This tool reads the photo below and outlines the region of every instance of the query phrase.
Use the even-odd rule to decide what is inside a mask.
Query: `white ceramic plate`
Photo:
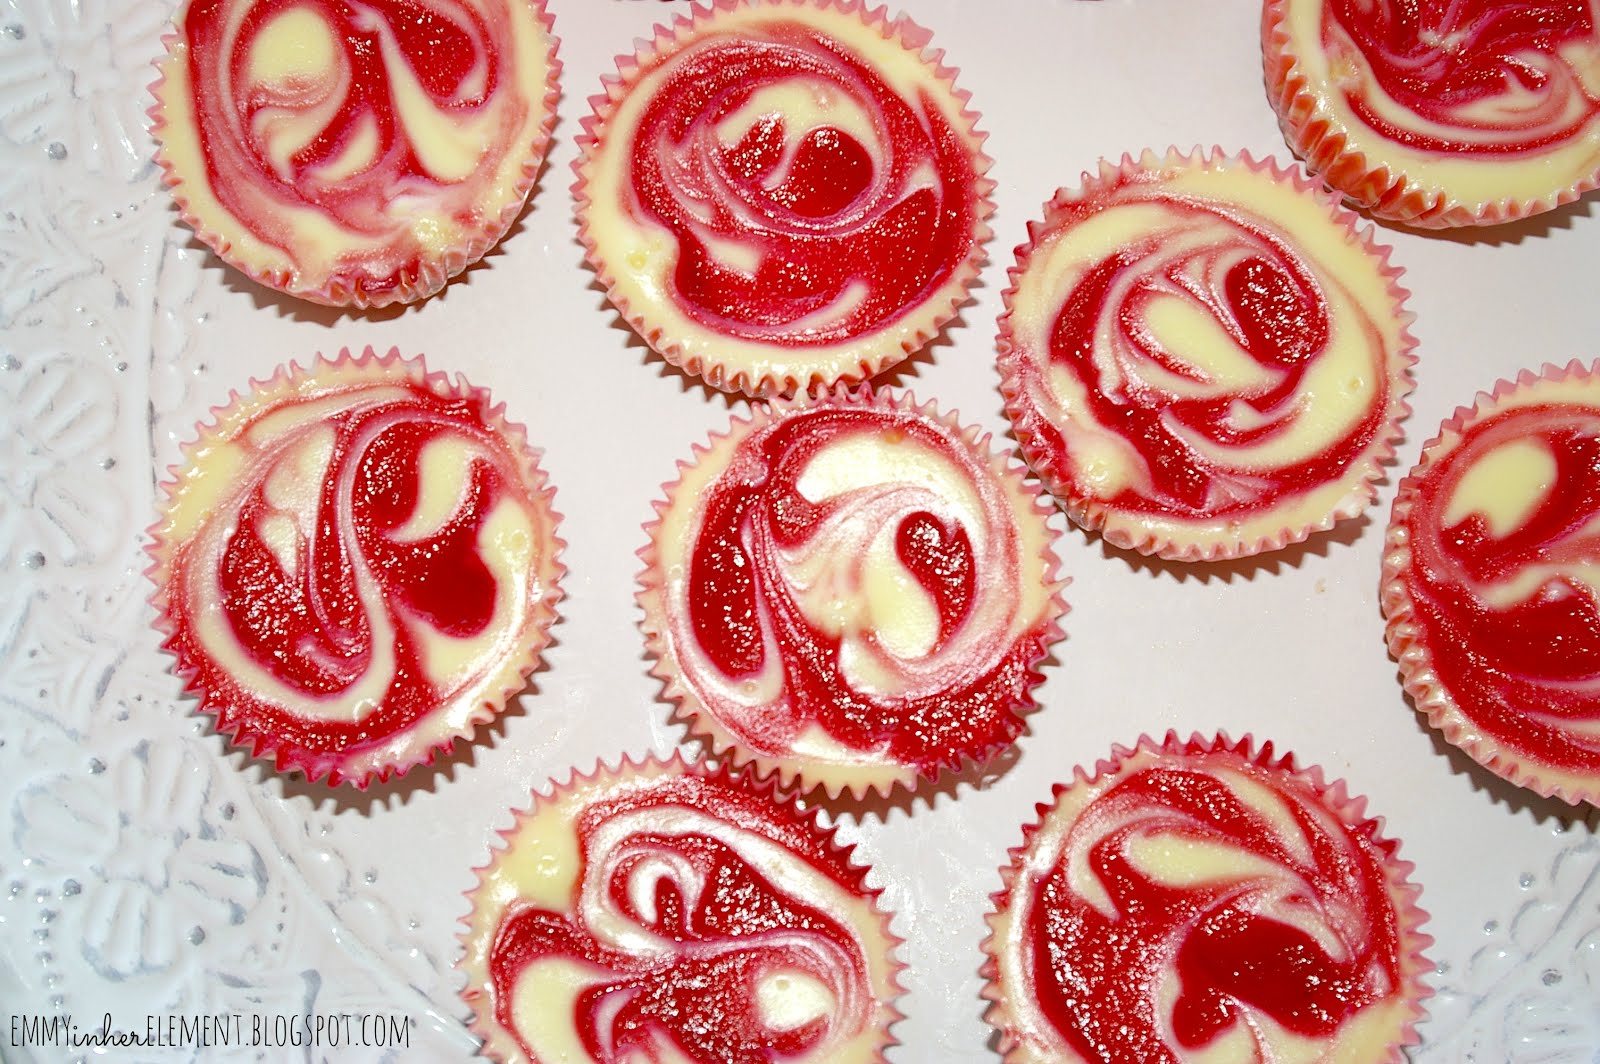
[[[356,1013],[401,1017],[412,1059],[462,1059],[473,1053],[455,971],[457,921],[492,836],[547,778],[679,741],[645,671],[632,596],[643,523],[677,459],[743,406],[669,370],[620,324],[580,263],[568,190],[578,124],[613,57],[682,5],[623,0],[551,0],[565,70],[556,143],[529,210],[497,251],[442,295],[413,309],[360,317],[295,303],[247,282],[193,240],[158,187],[143,110],[170,5],[141,0],[0,0],[0,612],[0,1021],[70,1012],[82,1028],[146,1029],[147,1017]],[[1133,560],[1061,525],[1072,612],[1020,752],[984,776],[842,820],[893,907],[909,970],[896,1064],[994,1060],[975,975],[997,868],[1054,782],[1143,733],[1225,730],[1272,740],[1367,794],[1423,884],[1438,969],[1418,1060],[1600,1061],[1600,847],[1595,819],[1503,786],[1440,742],[1409,709],[1384,648],[1376,595],[1380,544],[1395,483],[1449,411],[1521,368],[1600,356],[1600,208],[1588,201],[1492,234],[1378,233],[1406,272],[1421,363],[1401,459],[1367,518],[1255,564],[1189,569]],[[414,353],[491,389],[543,450],[568,541],[566,599],[547,664],[513,713],[443,767],[361,795],[284,779],[224,748],[182,700],[150,627],[141,549],[157,478],[209,408],[285,361],[367,344]],[[1106,155],[1197,144],[1288,157],[1261,85],[1257,3],[1170,0],[902,0],[961,71],[995,158],[997,232],[976,298],[942,340],[891,379],[992,432],[1005,431],[993,364],[994,325],[1012,249],[1049,195]],[[23,1047],[0,1025],[0,1055],[9,1061],[77,1060],[90,1050]],[[303,1059],[307,1049],[232,1047],[199,1054],[206,1059]],[[195,1060],[193,1045],[119,1049],[114,1060]],[[394,1050],[320,1048],[331,1059],[378,1060]]]

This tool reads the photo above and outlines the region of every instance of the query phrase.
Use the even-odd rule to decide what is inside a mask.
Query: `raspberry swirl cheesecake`
[[[977,434],[923,405],[862,389],[765,405],[696,452],[650,525],[640,597],[649,652],[680,719],[718,751],[808,789],[886,793],[971,759],[983,759],[1017,738],[1046,647],[1060,635],[1061,602],[1045,502],[1015,467],[992,455]]]
[[[554,121],[558,46],[541,0],[447,0],[419,5],[388,0],[355,6],[323,0],[187,0],[178,15],[154,90],[153,131],[159,145],[158,158],[185,221],[225,260],[263,284],[316,303],[363,307],[422,300],[439,290],[497,243],[520,211],[533,185]]]
[[[1387,538],[1381,601],[1387,620],[1387,640],[1416,708],[1443,736],[1492,771],[1541,795],[1600,806],[1600,570],[1595,569],[1600,527],[1600,368],[1572,363],[1563,370],[1552,366],[1502,383],[1448,420],[1399,489]]]
[[[1116,546],[1183,561],[1231,558],[1277,549],[1360,513],[1371,500],[1381,464],[1391,458],[1410,390],[1413,341],[1396,269],[1355,218],[1296,171],[1218,151],[1106,162],[1077,189],[1059,191],[1019,249],[999,327],[999,365],[1005,404],[1025,456],[1072,518]]]
[[[1326,784],[1319,769],[1296,769],[1293,757],[1225,738],[1181,740],[1171,732],[1161,743],[1147,737],[1060,786],[1004,869],[984,951],[988,1019],[999,1031],[1006,1064],[1301,1061],[1400,1064],[1422,1011],[1425,935],[1408,864],[1340,783]]]
[[[635,330],[668,361],[724,390],[767,395],[865,379],[905,357],[932,338],[962,303],[981,262],[992,184],[967,102],[924,29],[850,0],[717,0],[661,28],[607,80],[584,127],[576,188],[581,239],[610,299]]]
[[[287,368],[227,405],[185,450],[186,462],[164,486],[164,515],[151,531],[153,602],[179,673],[223,735],[280,768],[359,787],[430,760],[499,712],[536,666],[559,598],[559,547],[551,491],[523,435],[483,391],[426,371],[422,363],[369,350]]]
[[[1572,200],[1600,183],[1600,11],[1591,0],[1543,0],[1533,3],[1468,0],[1462,3],[1335,0],[1266,0],[1263,22],[1263,47],[1267,86],[1290,147],[1351,203],[1383,218],[1422,227],[1494,224],[1541,212]]]
[[[473,889],[460,967],[485,1053],[502,1062],[573,1064],[656,1061],[685,1064],[881,1064],[899,992],[895,939],[862,867],[809,815],[749,780],[673,761],[632,764],[575,777],[519,815]]]

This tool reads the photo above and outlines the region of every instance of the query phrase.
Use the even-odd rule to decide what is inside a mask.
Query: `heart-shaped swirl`
[[[1059,612],[1045,542],[1049,536],[1035,498],[960,431],[924,411],[861,395],[788,406],[737,429],[673,490],[672,508],[655,531],[656,562],[647,595],[648,629],[664,634],[670,662],[701,722],[749,755],[774,759],[805,775],[834,765],[928,774],[965,756],[978,757],[1013,739],[1022,726],[1019,714]]]

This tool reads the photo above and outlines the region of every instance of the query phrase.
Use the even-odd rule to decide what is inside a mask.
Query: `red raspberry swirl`
[[[343,360],[320,369],[330,383],[299,373],[247,401],[244,416],[224,412],[224,429],[193,449],[194,464],[180,476],[167,522],[157,528],[159,599],[171,632],[168,645],[220,728],[314,777],[363,781],[370,770],[408,767],[407,750],[443,745],[505,696],[530,668],[554,599],[553,516],[524,447],[511,443],[482,393],[452,393],[399,363]]]
[[[669,297],[688,318],[722,335],[802,348],[842,342],[877,331],[911,312],[945,286],[974,252],[981,205],[978,162],[969,131],[957,128],[926,87],[908,95],[879,72],[873,59],[805,20],[785,14],[720,33],[713,21],[691,44],[643,69],[656,78],[629,142],[627,190],[635,202],[623,212],[671,233],[678,250],[664,283]],[[899,42],[883,41],[881,47],[901,52]]]
[[[1388,253],[1354,228],[1355,219],[1299,173],[1245,157],[1171,153],[1105,164],[1078,189],[1060,191],[1019,251],[999,340],[1003,393],[1025,455],[1074,519],[1120,546],[1187,560],[1231,557],[1275,549],[1359,512],[1371,499],[1380,463],[1389,458],[1410,387],[1411,337]]]
[[[1389,609],[1392,623],[1400,619],[1412,626],[1443,696],[1485,747],[1499,747],[1502,755],[1590,780],[1590,792],[1600,797],[1600,592],[1593,569],[1600,554],[1600,406],[1568,401],[1553,388],[1548,400],[1482,413],[1463,429],[1458,440],[1429,459],[1404,483],[1395,516],[1409,546],[1409,566],[1399,574],[1410,610]],[[1493,515],[1488,490],[1505,499],[1509,489],[1475,488],[1471,480],[1503,461],[1519,462],[1517,497],[1538,486],[1515,514]]]
[[[1373,821],[1350,822],[1330,808],[1319,785],[1286,762],[1272,763],[1270,744],[1258,755],[1169,738],[1159,750],[1149,740],[1108,778],[1058,791],[1059,804],[1034,831],[998,901],[997,971],[1018,981],[1003,988],[1022,1027],[1041,1026],[1028,1043],[1045,1058],[1144,1064],[1181,1061],[1223,1039],[1244,1037],[1228,1060],[1286,1060],[1284,1037],[1328,1040],[1327,1059],[1386,1059],[1402,1035],[1398,1022],[1366,1051],[1333,1052],[1342,1029],[1366,1009],[1387,1005],[1416,990],[1406,983],[1402,921],[1390,886],[1394,844],[1375,838]]]
[[[1356,48],[1374,83],[1359,82],[1342,93],[1351,113],[1384,137],[1418,150],[1446,153],[1474,152],[1499,154],[1535,151],[1582,135],[1600,113],[1600,40],[1592,5],[1584,0],[1544,0],[1538,3],[1452,2],[1437,0],[1406,4],[1363,0],[1328,0],[1323,12],[1323,43],[1332,54]],[[1369,98],[1375,87],[1385,99]]]
[[[788,409],[714,449],[719,471],[709,485],[672,505],[696,508],[681,580],[667,584],[665,627],[677,672],[711,722],[745,752],[768,758],[899,765],[928,776],[966,756],[982,756],[1015,738],[1023,724],[1017,710],[1038,678],[1033,668],[1053,635],[1058,604],[1049,597],[1052,563],[1028,553],[1047,537],[1042,516],[997,475],[989,459],[944,423],[920,411],[841,400]],[[902,636],[907,598],[922,603],[927,616],[916,635]],[[828,754],[806,752],[817,729],[838,747]],[[661,568],[677,567],[669,545],[657,544]]]
[[[296,266],[290,287],[314,289],[332,275],[374,304],[443,283],[420,277],[425,267],[437,270],[444,241],[460,254],[471,239],[493,240],[510,220],[499,213],[521,199],[504,185],[509,161],[519,182],[544,102],[546,53],[527,43],[536,30],[529,0],[368,0],[357,5],[331,0],[191,0],[183,18],[185,90],[190,98],[204,184],[235,223]]]
[[[1156,205],[1162,220],[1120,250],[1085,264],[1061,300],[1049,334],[1048,365],[1068,372],[1084,387],[1086,408],[1095,425],[1115,434],[1143,457],[1148,480],[1120,491],[1105,502],[1121,510],[1196,517],[1247,514],[1271,507],[1283,497],[1338,477],[1369,445],[1385,419],[1386,397],[1380,392],[1318,452],[1276,467],[1253,458],[1268,456],[1272,440],[1290,435],[1317,413],[1303,401],[1308,377],[1329,350],[1331,323],[1324,282],[1299,250],[1250,215],[1247,207],[1208,203],[1152,188],[1126,187],[1098,191],[1064,208],[1058,220],[1062,232],[1101,211],[1132,203]],[[1213,387],[1188,353],[1150,328],[1147,314],[1152,302],[1181,300],[1215,322],[1261,370],[1257,385],[1243,390]],[[1041,420],[1032,424],[1050,449],[1066,450],[1066,440],[1052,424]],[[1353,323],[1381,354],[1379,329],[1365,318]]]
[[[878,994],[886,984],[888,938],[862,875],[812,824],[770,799],[723,780],[679,775],[603,790],[572,816],[578,844],[572,905],[557,911],[518,899],[493,915],[485,965],[495,1022],[534,1064],[571,1060],[548,1032],[572,1030],[589,1061],[686,1060],[701,1064],[761,1064],[879,1060],[889,1006]],[[519,984],[543,976],[534,1006],[543,1014],[531,1022],[519,1016]],[[516,860],[515,834],[506,861]]]

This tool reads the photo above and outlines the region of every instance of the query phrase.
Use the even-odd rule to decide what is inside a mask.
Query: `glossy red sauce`
[[[791,710],[760,737],[769,748],[786,750],[805,725],[815,724],[850,750],[883,750],[896,762],[931,769],[958,753],[986,750],[1015,738],[1022,725],[1015,710],[1030,684],[1030,666],[1043,652],[1044,634],[1037,631],[1007,647],[994,648],[991,662],[953,662],[949,687],[932,694],[883,698],[854,689],[840,668],[840,638],[820,630],[804,614],[782,569],[781,554],[804,546],[816,532],[848,507],[864,504],[856,492],[813,503],[796,486],[807,463],[822,449],[856,434],[903,433],[907,439],[964,464],[942,432],[917,418],[876,410],[820,409],[788,417],[745,441],[723,477],[709,489],[690,563],[686,595],[694,639],[720,672],[735,679],[766,667],[769,640],[776,653]],[[934,656],[968,620],[982,574],[968,532],[924,510],[900,514],[893,534],[897,558],[933,601],[939,620]],[[994,580],[1013,581],[1013,573],[993,573]]]
[[[1081,815],[1065,846],[1071,851],[1087,844],[1087,870],[1109,895],[1110,915],[1076,893],[1068,877],[1066,855],[1042,878],[1031,906],[1021,915],[1035,965],[1031,974],[1041,1013],[1083,1059],[1128,1064],[1177,1062],[1181,1050],[1201,1049],[1255,1012],[1306,1038],[1328,1037],[1360,1011],[1394,993],[1399,985],[1399,930],[1378,851],[1352,827],[1335,834],[1306,808],[1310,795],[1278,786],[1268,773],[1253,771],[1257,781],[1278,790],[1310,849],[1309,860],[1284,844],[1277,827],[1239,800],[1226,784],[1199,768],[1159,766],[1140,770],[1099,796]],[[1271,863],[1281,874],[1181,887],[1154,881],[1127,859],[1128,846],[1141,835],[1173,833],[1196,845],[1242,850]],[[1271,910],[1286,887],[1340,943],[1333,950],[1299,927],[1274,918]],[[1177,995],[1169,1021],[1177,1046],[1168,1043],[1159,987],[1175,978]]]
[[[603,866],[606,908],[633,925],[671,942],[672,949],[656,953],[632,952],[601,941],[585,923],[581,897],[564,913],[515,904],[498,927],[487,959],[497,1019],[536,1064],[545,1064],[517,1028],[513,1008],[516,984],[531,964],[550,957],[579,962],[605,978],[578,996],[572,1021],[592,1060],[656,1059],[663,1043],[698,1064],[770,1064],[816,1052],[831,1039],[848,1038],[863,1030],[876,1008],[858,936],[804,898],[792,896],[722,839],[696,833],[633,832],[607,852],[598,852],[595,830],[617,815],[659,809],[670,815],[681,806],[724,819],[730,833],[751,833],[782,844],[792,856],[854,896],[862,896],[860,876],[807,825],[769,802],[709,781],[680,776],[596,803],[579,820],[578,831],[585,867]],[[755,990],[765,978],[787,972],[806,975],[834,991],[836,1011],[790,1029],[774,1029],[762,1017]],[[629,888],[631,875],[652,865],[659,854],[693,870],[681,881],[670,874],[656,880],[652,913],[639,911]]]
[[[1574,772],[1600,774],[1600,597],[1578,574],[1600,556],[1600,538],[1591,526],[1600,512],[1600,411],[1552,403],[1495,414],[1471,426],[1457,446],[1423,471],[1412,492],[1413,508],[1407,519],[1414,563],[1406,581],[1438,681],[1474,727],[1501,745],[1524,756]],[[1476,512],[1446,527],[1443,519],[1462,476],[1496,448],[1519,440],[1537,443],[1555,459],[1556,475],[1548,493],[1527,520],[1500,536]],[[1536,567],[1553,571],[1531,594],[1509,605],[1497,605],[1486,596],[1489,589]]]
[[[863,60],[817,30],[799,23],[773,23],[749,38],[715,36],[680,53],[639,120],[630,161],[632,187],[643,216],[672,232],[680,248],[670,291],[683,312],[713,329],[747,339],[790,345],[829,344],[861,336],[895,321],[941,287],[972,252],[980,200],[975,153],[933,99],[903,99]],[[771,114],[756,122],[735,145],[723,144],[716,127],[764,88],[789,81],[808,83],[849,99],[872,117],[879,141],[863,145],[844,130],[827,126],[790,133],[782,115]],[[760,253],[754,273],[719,258],[714,242],[730,241]]]
[[[932,515],[924,512],[910,515],[896,529],[896,553],[900,562],[935,603],[939,620],[937,640],[942,643],[947,640],[965,617],[974,597],[976,576],[973,552],[966,530],[958,525],[951,529]]]
[[[197,684],[230,721],[244,722],[249,733],[276,737],[310,755],[313,764],[332,765],[411,726],[455,691],[426,674],[414,622],[452,637],[481,634],[494,616],[496,583],[478,549],[478,539],[487,513],[506,496],[527,499],[508,451],[483,425],[477,402],[442,398],[420,385],[394,385],[408,390],[406,398],[347,410],[277,440],[248,469],[236,495],[238,509],[220,511],[212,518],[232,526],[214,571],[209,558],[180,550],[174,566],[172,604],[176,651],[199,672]],[[323,427],[335,429],[336,441],[327,476],[320,485],[306,485],[317,496],[314,534],[298,542],[295,566],[287,569],[263,539],[261,528],[273,511],[264,486],[305,432]],[[420,491],[418,457],[429,442],[447,435],[464,435],[503,459],[501,463],[473,460],[464,497],[443,527],[420,541],[402,542],[390,535],[411,517]],[[398,671],[379,705],[355,724],[323,720],[317,714],[317,702],[339,698],[361,682],[373,665],[373,605],[388,612]],[[215,608],[241,653],[304,699],[289,707],[269,699],[208,654],[194,627]],[[380,602],[363,602],[357,581],[358,569],[369,572]]]
[[[431,173],[415,149],[400,112],[385,44],[390,41],[426,95],[427,105],[455,120],[470,118],[501,93],[503,20],[465,2],[422,3],[411,0],[371,0],[358,5],[335,0],[258,0],[240,17],[238,0],[194,0],[183,23],[189,41],[188,70],[208,185],[224,207],[262,241],[290,253],[295,247],[281,210],[283,205],[315,209],[340,229],[372,239],[390,234],[409,256],[421,248],[393,212],[399,200],[433,197],[432,189],[454,181]],[[329,27],[336,42],[338,69],[300,86],[255,83],[250,68],[251,51],[270,21],[290,10],[311,11]],[[262,123],[321,109],[331,96],[340,97],[323,127],[291,157],[285,173],[273,165]],[[352,175],[331,178],[326,171],[365,132],[377,135],[376,162]],[[492,164],[508,146],[502,141],[526,112],[525,105],[481,147]],[[398,270],[391,275],[363,277],[364,288],[371,293],[402,283]],[[469,200],[464,200],[457,221],[482,227]]]
[[[1323,46],[1342,35],[1357,47],[1384,95],[1435,127],[1397,126],[1358,91],[1345,93],[1347,104],[1363,122],[1387,138],[1419,150],[1508,154],[1540,149],[1575,137],[1600,113],[1600,103],[1562,52],[1585,47],[1591,57],[1599,43],[1592,7],[1583,0],[1542,0],[1536,3],[1509,3],[1490,0],[1424,0],[1408,3],[1329,0],[1324,11]],[[1491,118],[1484,107],[1513,93],[1518,95]]]
[[[1087,412],[1104,431],[1113,432],[1146,460],[1150,484],[1129,486],[1105,502],[1119,510],[1191,517],[1246,515],[1270,508],[1285,497],[1337,479],[1366,450],[1382,422],[1388,399],[1383,391],[1347,433],[1312,458],[1272,468],[1242,468],[1231,465],[1225,448],[1255,447],[1289,431],[1300,416],[1307,378],[1332,339],[1327,296],[1298,252],[1244,215],[1180,197],[1145,194],[1192,225],[1217,234],[1201,248],[1172,252],[1158,231],[1089,266],[1063,300],[1048,337],[1050,365],[1069,371],[1085,386]],[[1145,322],[1151,300],[1178,297],[1195,304],[1233,337],[1248,357],[1270,370],[1271,385],[1247,393],[1233,392],[1195,397],[1165,387],[1143,364],[1199,382],[1192,358],[1164,347]],[[1072,206],[1063,224],[1072,225],[1098,211],[1126,204],[1109,193]],[[1064,454],[1069,445],[1045,417],[1032,425],[1055,455]],[[1260,416],[1241,426],[1230,414],[1238,402]],[[1386,381],[1381,361],[1372,371]]]

